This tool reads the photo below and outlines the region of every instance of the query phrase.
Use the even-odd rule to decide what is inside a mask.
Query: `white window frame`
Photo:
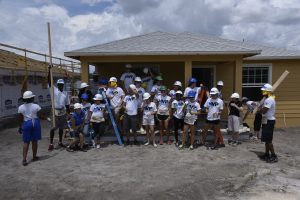
[[[243,68],[246,67],[250,68],[253,67],[257,67],[255,68],[262,67],[268,67],[268,83],[272,84],[272,67],[273,69],[272,63],[252,63],[250,64],[243,64]],[[242,83],[242,87],[261,87],[261,85],[257,84],[251,84],[245,83],[247,84]],[[263,83],[261,84],[265,84],[267,83]],[[242,79],[243,81],[243,76]]]
[[[192,65],[192,68],[208,68],[213,69],[213,86],[217,85],[216,84],[216,65]]]

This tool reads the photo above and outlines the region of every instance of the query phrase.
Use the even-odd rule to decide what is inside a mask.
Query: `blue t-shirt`
[[[80,114],[78,114],[75,112],[73,113],[72,118],[76,119],[75,120],[75,126],[81,125],[84,121],[85,115],[86,114],[82,111],[81,110]]]

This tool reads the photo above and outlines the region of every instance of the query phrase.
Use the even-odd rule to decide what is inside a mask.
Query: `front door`
[[[198,87],[201,83],[209,89],[213,87],[214,87],[214,81],[215,83],[214,76],[215,72],[214,71],[214,66],[196,66],[194,67],[193,65],[192,72],[192,77],[196,78],[198,81]]]

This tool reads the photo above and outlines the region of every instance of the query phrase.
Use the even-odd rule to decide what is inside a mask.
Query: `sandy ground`
[[[163,145],[155,149],[151,146],[133,146],[121,147],[115,144],[109,144],[100,149],[92,149],[87,152],[75,152],[71,153],[61,149],[48,152],[48,125],[44,123],[43,134],[44,138],[39,144],[39,151],[40,161],[30,163],[25,167],[21,165],[22,155],[22,142],[16,128],[3,130],[0,135],[0,199],[116,199],[205,199],[212,200],[235,199],[258,200],[262,199],[275,200],[283,199],[288,200],[300,200],[300,133],[299,129],[276,130],[274,142],[279,158],[279,163],[269,164],[258,159],[257,154],[262,153],[264,149],[264,144],[247,141],[237,147],[228,146],[218,150],[208,150],[204,147],[200,147],[192,151],[187,150],[180,151],[176,149],[174,145]],[[28,160],[32,156],[30,150]]]

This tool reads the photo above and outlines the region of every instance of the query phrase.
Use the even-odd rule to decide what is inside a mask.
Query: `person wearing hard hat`
[[[80,84],[80,88],[78,96],[79,100],[79,103],[83,102],[81,100],[81,96],[84,92],[85,93],[88,95],[88,102],[91,103],[92,103],[93,94],[92,93],[88,88],[89,86],[87,83],[83,82]]]
[[[228,140],[228,144],[235,146],[239,144],[240,144],[239,137],[240,118],[240,112],[244,111],[243,110],[242,102],[240,101],[239,100],[240,97],[238,93],[233,93],[230,98],[231,98],[231,101],[229,102],[228,109],[228,114],[229,112],[228,119],[228,131],[232,138],[231,140]]]
[[[179,81],[175,81],[173,85],[173,89],[171,91],[170,89],[169,95],[172,99],[173,101],[176,97],[176,93],[177,91],[181,91],[182,85],[183,84]]]
[[[185,90],[184,93],[183,97],[188,99],[188,94],[190,91],[194,91],[195,93],[195,98],[196,102],[198,100],[198,96],[201,91],[201,88],[199,87],[197,87],[197,79],[192,77],[192,78],[189,79],[188,86]]]
[[[224,105],[223,101],[219,97],[219,92],[217,88],[211,88],[210,93],[210,98],[208,98],[204,105],[204,107],[206,110],[207,115],[206,122],[203,129],[202,134],[202,140],[200,144],[201,145],[205,145],[207,134],[209,129],[214,128],[215,137],[214,142],[214,146],[210,148],[213,149],[211,150],[217,149],[220,147],[225,147],[224,141],[220,128],[220,117],[223,110]]]
[[[143,82],[142,86],[146,88],[144,89],[149,93],[150,93],[153,86],[153,78],[154,76],[151,70],[151,68],[144,68],[143,71],[145,75],[142,79],[142,84]]]
[[[127,91],[129,87],[129,85],[134,83],[134,80],[136,76],[132,71],[131,73],[132,65],[130,64],[126,64],[125,67],[126,68],[126,72],[121,75],[120,80],[122,81],[122,85],[125,90]]]
[[[117,78],[113,77],[112,76],[109,80],[109,85],[107,90],[106,91],[106,95],[109,100],[111,108],[112,108],[119,130],[120,130],[120,110],[122,107],[122,105],[125,94],[122,88],[118,87],[117,82]]]
[[[85,116],[84,122],[83,131],[84,136],[87,136],[88,134],[89,127],[88,116],[88,112],[91,106],[91,105],[88,101],[89,96],[88,95],[87,93],[83,93],[81,96],[81,100],[82,110],[84,112]]]
[[[100,147],[100,136],[104,134],[105,130],[105,120],[107,116],[108,113],[107,112],[103,95],[100,94],[96,94],[93,99],[94,101],[94,102],[90,108],[89,112],[89,116],[88,118],[92,125],[92,127],[94,131],[94,138],[97,140],[93,142],[93,147],[95,147],[94,143],[95,145],[96,143],[96,148],[99,149]]]
[[[97,90],[98,94],[103,94],[101,93],[106,92],[108,85],[108,80],[105,78],[103,78],[99,80],[98,92]]]
[[[261,89],[264,97],[266,98],[263,104],[261,109],[262,117],[262,130],[261,141],[265,143],[265,154],[259,157],[262,159],[270,163],[278,162],[278,158],[276,154],[275,155],[274,147],[272,142],[273,138],[273,134],[276,120],[275,115],[276,106],[275,97],[273,94],[273,89],[272,85],[268,84],[265,84]]]
[[[171,142],[169,136],[169,124],[171,108],[171,97],[167,95],[167,90],[166,86],[161,86],[160,89],[160,93],[162,94],[156,95],[155,100],[154,100],[157,105],[158,110],[157,114],[157,118],[159,122],[160,128],[160,145],[163,145],[163,133],[164,129],[166,131],[167,139],[167,144],[169,144],[170,146]]]
[[[175,94],[175,99],[172,101],[171,106],[172,110],[172,114],[171,116],[173,119],[174,128],[175,142],[176,147],[178,147],[178,141],[179,143],[178,136],[178,132],[180,128],[182,132],[183,131],[184,123],[184,108],[185,104],[182,98],[183,96],[183,95],[182,91],[178,90],[177,90]]]
[[[249,114],[254,112],[254,110],[258,107],[258,103],[250,100],[246,97],[243,97],[242,99],[242,103],[245,108],[246,106],[246,112],[242,120],[244,122]],[[259,136],[260,126],[261,128],[261,123],[258,124],[257,125],[258,121],[257,119],[255,120],[254,121],[254,125],[253,123],[254,129],[254,134],[250,133],[249,134],[249,138],[252,140],[258,140]],[[261,113],[259,113],[260,117],[261,115]],[[256,113],[257,116],[258,113]],[[261,120],[259,121],[261,122]],[[258,132],[257,130],[258,128]]]
[[[74,106],[74,112],[71,117],[71,123],[72,131],[74,136],[74,140],[69,143],[71,144],[68,145],[66,150],[72,152],[74,151],[74,145],[78,145],[77,144],[79,140],[80,146],[80,151],[86,152],[86,150],[84,148],[84,144],[83,129],[85,118],[85,114],[82,110],[82,105],[79,103],[75,103]]]
[[[136,77],[135,80],[135,85],[139,96],[138,101],[138,107],[140,111],[143,102],[143,96],[145,92],[145,89],[140,85],[142,85],[142,81],[140,77]],[[145,132],[144,131],[144,129],[142,127],[142,114],[143,113],[139,112],[138,116],[139,126],[141,133]]]
[[[52,151],[54,148],[53,142],[55,131],[55,130],[59,129],[59,140],[58,147],[65,148],[65,146],[62,142],[63,132],[64,128],[67,127],[67,114],[70,113],[69,107],[69,103],[68,94],[64,91],[64,80],[62,79],[58,79],[57,82],[57,87],[54,87],[54,98],[55,118],[55,124],[56,126],[51,129],[50,132],[50,143],[48,149],[48,151]]]
[[[161,89],[163,78],[159,75],[160,76],[156,76],[155,79],[155,83],[152,88],[151,91],[151,95],[156,97],[157,96],[161,94],[160,87]]]
[[[191,135],[190,139],[191,139],[190,143],[189,150],[193,150],[194,148],[195,131],[195,127],[198,116],[200,114],[201,110],[200,104],[195,100],[196,92],[192,90],[191,89],[188,93],[187,97],[188,99],[184,106],[184,114],[185,112],[184,119],[184,128],[182,138],[182,143],[179,147],[179,150],[181,150],[185,148],[186,136],[187,135],[189,130],[190,130]]]
[[[223,90],[224,85],[223,81],[218,81],[217,84],[217,88],[219,92],[218,95],[219,93],[219,98],[223,100],[222,92],[222,88]]]
[[[157,107],[155,103],[151,101],[151,95],[148,93],[144,93],[143,98],[144,101],[142,105],[143,119],[143,123],[142,121],[143,126],[145,126],[147,138],[147,142],[144,144],[145,146],[149,145],[152,140],[152,142],[154,147],[157,147],[155,139],[155,135],[154,130],[155,120],[154,118],[157,112]]]
[[[131,84],[128,89],[128,95],[126,95],[123,101],[123,105],[125,112],[123,124],[124,132],[125,132],[127,137],[127,141],[126,144],[129,145],[130,143],[130,131],[131,129],[134,137],[134,145],[138,145],[137,137],[136,133],[138,125],[138,115],[139,103],[138,98],[139,100],[139,95],[137,89],[135,85]]]
[[[40,158],[37,156],[38,144],[38,140],[41,140],[41,127],[39,117],[39,112],[42,108],[37,104],[33,103],[35,95],[30,91],[26,91],[25,93],[24,91],[23,98],[24,104],[20,105],[18,109],[18,111],[20,118],[19,123],[20,121],[19,133],[22,134],[23,144],[23,160],[22,162],[23,166],[27,166],[27,156],[30,143],[31,141],[32,145],[33,156],[32,161],[36,161]]]

